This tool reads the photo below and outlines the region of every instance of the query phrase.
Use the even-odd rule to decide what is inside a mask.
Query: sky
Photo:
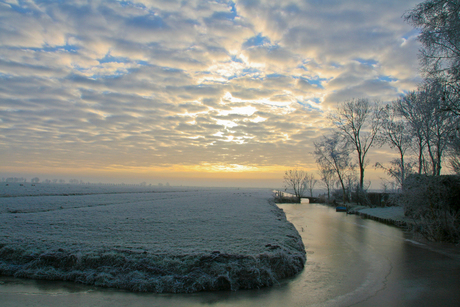
[[[182,185],[277,187],[282,185],[284,170],[297,168],[316,173],[313,142],[332,130],[326,115],[342,102],[354,98],[366,98],[386,103],[415,88],[420,81],[417,32],[401,18],[421,0],[348,0],[303,0],[281,1],[269,0],[199,1],[152,0],[126,1],[64,1],[0,0],[0,177],[74,178],[92,182],[163,183]],[[383,147],[371,149],[366,177],[373,185],[386,175],[371,166],[376,162],[388,162],[397,153]]]

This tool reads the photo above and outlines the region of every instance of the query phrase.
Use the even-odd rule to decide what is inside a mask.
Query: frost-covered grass
[[[18,183],[0,186],[0,274],[39,279],[68,280],[82,283],[140,291],[167,292],[192,292],[205,290],[238,289],[249,289],[272,285],[282,278],[294,275],[304,267],[305,251],[300,236],[281,210],[269,201],[271,194],[270,190],[201,188],[152,188],[146,187],[41,185],[20,187]]]

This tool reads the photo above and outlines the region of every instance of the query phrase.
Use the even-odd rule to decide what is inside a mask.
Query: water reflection
[[[111,289],[103,289],[70,283],[23,280],[6,277],[0,278],[0,295],[2,299],[2,306],[64,306],[187,306],[352,306],[406,306],[453,305],[460,300],[459,288],[460,260],[458,249],[447,246],[417,244],[410,242],[411,236],[397,228],[343,213],[337,213],[334,208],[316,204],[283,204],[279,206],[285,211],[288,218],[296,227],[303,238],[307,253],[307,262],[304,270],[296,277],[282,281],[275,287],[249,291],[200,293],[180,295],[166,294],[132,293]]]

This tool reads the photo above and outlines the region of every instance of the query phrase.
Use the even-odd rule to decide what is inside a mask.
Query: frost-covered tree
[[[302,170],[295,169],[293,170],[289,170],[285,171],[284,180],[284,185],[286,190],[291,190],[294,192],[294,196],[298,198],[302,197],[304,193],[306,186],[306,182],[308,173]]]
[[[318,141],[314,143],[315,149],[314,154],[316,158],[316,161],[320,169],[333,170],[337,178],[343,194],[343,202],[346,202],[346,187],[345,178],[346,172],[351,163],[350,153],[352,152],[349,144],[345,138],[338,133],[333,133],[333,134],[324,136]]]
[[[425,125],[426,107],[417,91],[413,91],[398,99],[395,103],[395,107],[400,114],[404,117],[407,122],[409,130],[409,133],[412,139],[412,150],[417,154],[418,168],[418,174],[423,174],[425,162],[424,152],[426,144],[424,129]]]
[[[382,165],[381,163],[377,162],[374,167],[378,168],[383,169],[390,177],[394,179],[399,188],[403,189],[405,180],[411,175],[415,173],[413,169],[415,163],[408,162],[400,159],[394,159],[389,162],[389,166]],[[404,163],[404,165],[401,164]]]
[[[327,199],[330,200],[330,192],[336,178],[334,169],[327,165],[323,165],[319,164],[318,166],[319,170],[320,179],[324,186],[327,190]]]
[[[456,132],[460,123],[460,118],[455,113],[445,109],[442,102],[443,96],[443,87],[439,80],[427,80],[425,84],[416,91],[408,94],[396,102],[396,108],[405,119],[410,127],[410,135],[414,149],[418,156],[418,174],[424,173],[437,176],[441,174],[442,163],[445,153],[458,137]]]
[[[375,143],[379,129],[381,125],[381,108],[378,107],[376,103],[372,104],[368,99],[352,99],[341,104],[336,111],[330,114],[329,117],[333,124],[341,134],[355,150],[357,154],[359,171],[359,186],[361,190],[364,188],[364,176],[365,168],[367,163],[366,156],[369,150]]]
[[[406,168],[405,155],[407,150],[411,147],[412,141],[412,137],[410,134],[410,127],[407,122],[398,110],[398,102],[395,101],[390,104],[386,105],[383,110],[381,135],[383,142],[387,143],[392,148],[397,150],[399,155],[399,161],[392,163],[398,165],[398,171],[395,171],[391,168],[390,174],[394,177],[398,173],[400,178],[395,178],[402,187],[407,176],[406,173]]]
[[[313,198],[313,191],[314,187],[318,181],[315,178],[314,174],[308,174],[307,172],[306,179],[306,187],[308,190],[311,198],[312,196]]]
[[[419,39],[423,47],[421,50],[421,63],[426,77],[430,79],[435,78],[441,81],[443,88],[443,102],[447,108],[453,111],[457,114],[460,114],[460,103],[459,99],[460,93],[460,1],[456,0],[428,0],[419,4],[413,9],[405,14],[404,17],[407,22],[420,30]]]
[[[350,163],[347,169],[345,170],[344,175],[345,187],[346,185],[347,198],[352,201],[352,195],[354,191],[358,197],[357,201],[361,202],[363,197],[364,197],[363,192],[368,188],[361,188],[358,183],[358,180],[356,172],[356,164],[354,163]]]
[[[436,79],[424,85],[419,92],[422,98],[419,102],[423,107],[423,109],[426,113],[424,117],[424,136],[425,138],[427,151],[431,161],[431,169],[432,175],[438,176],[441,174],[442,162],[442,158],[455,136],[455,132],[459,124],[459,117],[453,113],[444,109],[441,101],[443,92],[442,85]]]

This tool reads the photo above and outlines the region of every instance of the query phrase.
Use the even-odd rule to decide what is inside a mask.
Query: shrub
[[[412,175],[406,181],[401,195],[399,199],[400,204],[404,206],[404,211],[406,216],[413,218],[415,223],[414,230],[423,235],[426,239],[434,241],[460,242],[460,176],[456,175],[440,176]]]
[[[297,197],[291,194],[280,192],[282,191],[277,191],[273,193],[273,196],[275,203],[299,203],[301,202],[301,198],[299,197]]]

